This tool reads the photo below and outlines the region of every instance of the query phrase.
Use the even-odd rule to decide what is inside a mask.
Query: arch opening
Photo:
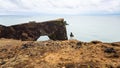
[[[50,40],[48,36],[41,36],[36,40],[39,41],[45,41]]]

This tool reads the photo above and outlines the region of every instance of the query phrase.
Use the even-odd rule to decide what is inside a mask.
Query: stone
[[[51,40],[67,40],[68,38],[67,39],[66,25],[67,25],[66,21],[63,21],[65,20],[61,18],[59,19],[49,21],[41,22],[30,21],[29,23],[25,23],[16,25],[6,26],[0,25],[0,38],[13,39],[25,41],[35,41],[41,36],[47,35]]]
[[[91,43],[94,44],[103,43],[101,41],[95,40],[93,41],[89,42]]]
[[[103,51],[106,53],[116,53],[115,49],[113,48],[107,48]]]

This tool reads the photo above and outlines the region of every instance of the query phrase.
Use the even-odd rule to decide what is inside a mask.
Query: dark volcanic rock
[[[113,49],[115,48],[106,48],[104,51],[104,52],[109,53],[115,53],[117,52]]]
[[[95,44],[102,43],[101,41],[93,40],[95,41],[91,41],[91,43]]]
[[[67,40],[66,25],[66,21],[63,20],[65,19],[56,19],[58,20],[54,20],[42,22],[38,22],[32,21],[28,23],[21,24],[9,26],[4,26],[0,25],[0,38],[15,39],[25,41],[33,41],[37,40],[40,36],[47,35],[50,39],[55,40]]]

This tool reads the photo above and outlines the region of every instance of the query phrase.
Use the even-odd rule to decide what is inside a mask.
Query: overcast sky
[[[0,15],[4,15],[19,14],[68,14],[72,15],[87,14],[120,14],[120,0],[0,0]]]

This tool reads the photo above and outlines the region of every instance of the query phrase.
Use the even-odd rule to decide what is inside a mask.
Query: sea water
[[[36,16],[32,15],[33,16],[27,15],[29,16],[25,15],[1,15],[0,18],[0,25],[4,25],[8,26],[18,24],[25,23],[30,21],[43,22],[41,21],[53,20],[59,18],[64,18],[66,22],[70,25],[65,26],[67,27],[67,32],[68,38],[70,38],[69,36],[71,31],[73,33],[75,37],[74,38],[81,41],[86,41],[99,40],[105,42],[116,42],[120,41],[120,15],[100,15],[96,16],[98,15],[94,16],[73,16],[67,15],[69,16],[65,16],[59,15],[61,16],[54,15],[52,16],[48,15],[50,16],[44,15],[46,16],[39,15],[41,16],[36,15],[38,16],[34,15]],[[44,38],[41,37],[37,40],[43,40],[48,39],[48,37],[44,37]]]

